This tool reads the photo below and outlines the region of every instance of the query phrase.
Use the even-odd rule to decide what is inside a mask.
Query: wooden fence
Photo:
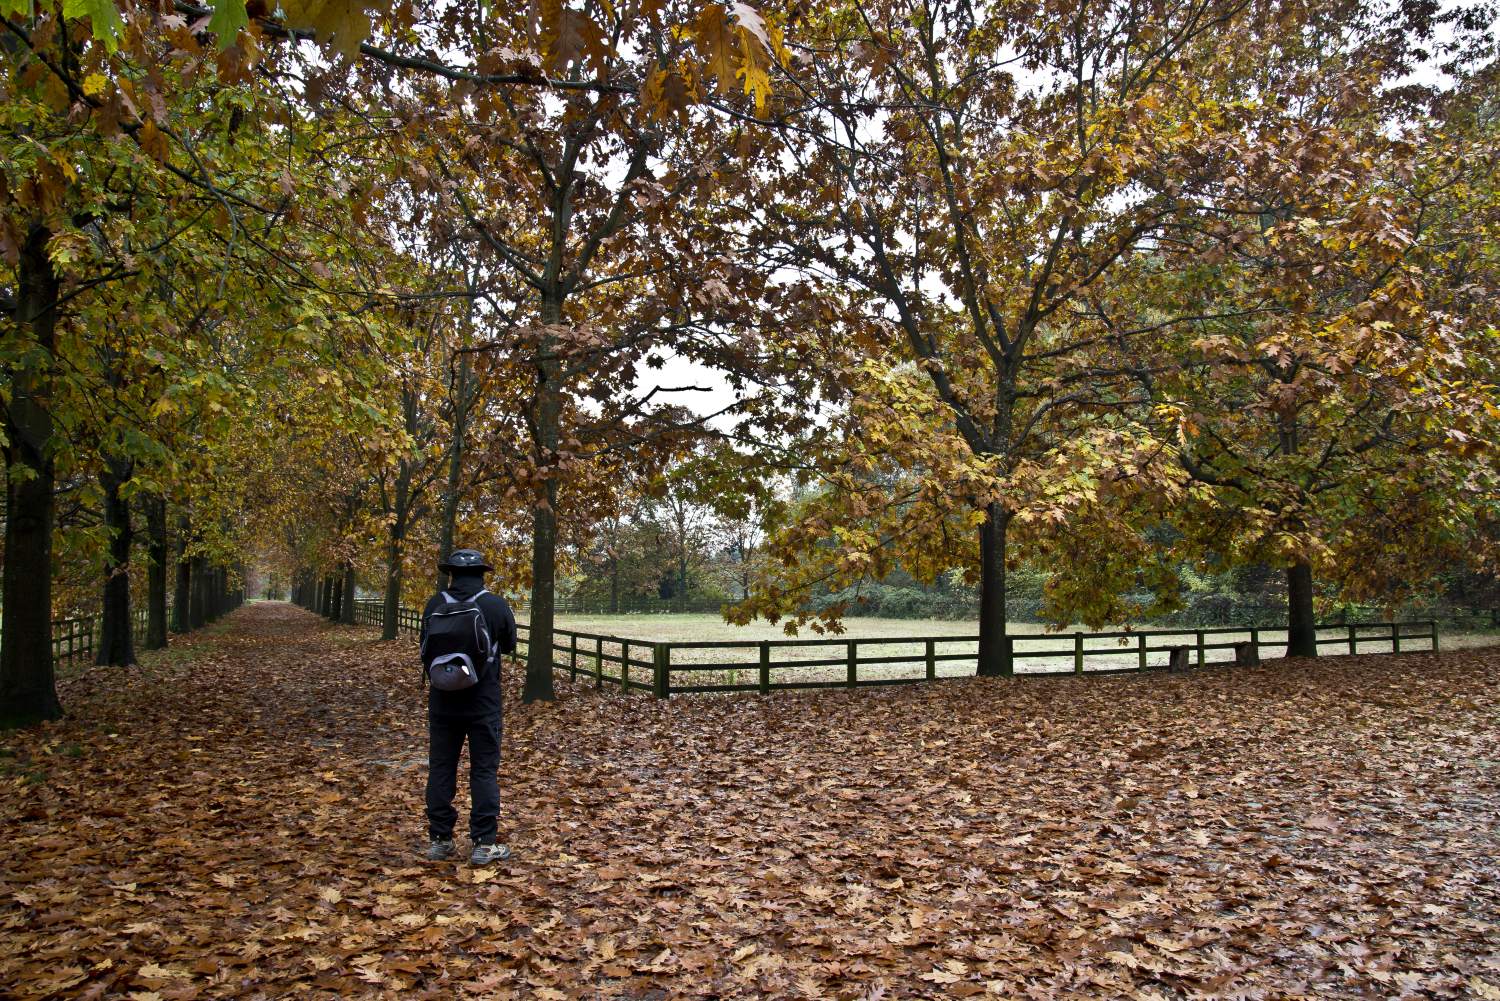
[[[554,670],[576,680],[579,676],[629,692],[648,692],[659,698],[688,693],[769,692],[775,690],[864,687],[932,681],[957,664],[963,674],[971,674],[977,661],[978,636],[943,636],[661,642],[554,628],[551,657]],[[1219,628],[1013,634],[1006,638],[1006,658],[1017,676],[1112,674],[1165,668],[1173,651],[1183,651],[1197,666],[1230,661],[1243,650],[1258,661],[1264,647],[1285,647],[1286,628]],[[1348,654],[1440,649],[1436,621],[1423,621],[1343,623],[1317,626],[1318,650]],[[377,600],[356,601],[356,623],[379,626],[383,624],[383,603]],[[419,610],[399,608],[398,632],[416,634],[421,626]],[[522,656],[530,647],[530,629],[525,623],[517,624]]]
[[[661,690],[663,655],[670,655],[671,644],[553,628],[553,665],[555,671],[567,671],[573,680],[581,675],[595,680],[596,685],[613,684],[625,691],[647,691],[664,698],[672,689]],[[530,649],[530,630],[527,624],[518,624],[519,656]]]
[[[936,680],[942,665],[963,665],[963,673],[970,673],[977,660],[978,636],[658,642],[555,628],[552,645],[554,670],[632,691],[648,691],[660,699],[674,694],[877,686]],[[1258,661],[1263,646],[1285,646],[1286,629],[1206,629],[1014,634],[1007,638],[1007,659],[1016,675],[1110,674],[1164,668],[1173,650],[1183,650],[1198,665],[1226,661],[1243,646]],[[1339,653],[1380,652],[1440,648],[1436,622],[1356,623],[1318,627],[1317,647]],[[521,643],[529,645],[528,629],[520,625]],[[1127,662],[1117,667],[1108,662],[1114,657]]]
[[[355,601],[355,624],[382,627],[384,623],[384,601],[379,599],[361,599]],[[420,630],[422,612],[418,609],[402,606],[397,609],[397,633],[417,634]]]
[[[52,645],[54,665],[71,664],[80,659],[87,663],[93,660],[102,620],[99,616],[57,619],[52,622]],[[136,644],[143,643],[147,629],[148,613],[144,608],[133,612],[132,634]]]

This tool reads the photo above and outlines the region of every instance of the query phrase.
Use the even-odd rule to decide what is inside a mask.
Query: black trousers
[[[469,743],[471,808],[469,822],[470,837],[474,842],[490,844],[496,841],[499,806],[498,770],[500,758],[501,718],[499,712],[491,715],[473,717],[429,716],[429,770],[426,788],[426,811],[430,838],[447,840],[453,836],[457,813],[452,804],[455,795],[459,757],[466,739]]]

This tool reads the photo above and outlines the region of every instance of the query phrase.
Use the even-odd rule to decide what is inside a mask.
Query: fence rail
[[[552,648],[553,670],[631,691],[649,691],[660,699],[675,694],[880,686],[928,681],[938,678],[941,666],[962,664],[967,674],[977,662],[978,636],[658,642],[618,636],[554,629]],[[1110,674],[1164,668],[1174,653],[1192,658],[1198,666],[1245,658],[1258,662],[1262,647],[1285,645],[1287,630],[1219,628],[1025,634],[1007,636],[1005,654],[1012,672],[1022,675]],[[1344,653],[1401,652],[1415,647],[1439,650],[1439,636],[1435,621],[1351,623],[1318,627],[1317,646]],[[520,625],[522,642],[529,646],[529,630]],[[1117,665],[1110,662],[1113,657],[1129,662]]]
[[[102,616],[89,616],[59,619],[52,622],[52,643],[53,661],[55,665],[72,664],[81,659],[86,663],[92,661],[96,651],[102,622]],[[148,613],[146,609],[132,611],[132,635],[135,643],[140,644],[144,642],[148,621]]]
[[[626,692],[648,692],[661,699],[674,694],[743,692],[894,685],[936,680],[948,665],[962,665],[962,673],[971,673],[977,662],[978,636],[943,636],[659,642],[614,635],[553,628],[551,658],[554,671],[593,680],[597,687],[612,685]],[[1286,645],[1286,628],[1205,628],[1014,634],[1004,639],[1004,656],[1011,671],[1022,676],[1099,675],[1166,668],[1173,654],[1201,665],[1246,660],[1258,663],[1263,647]],[[1316,626],[1317,649],[1349,654],[1440,649],[1437,622],[1427,621],[1341,623]],[[356,623],[379,626],[384,622],[384,604],[376,599],[355,602]],[[403,607],[398,610],[398,633],[416,633],[420,626],[419,610]],[[531,627],[518,623],[519,642],[529,652]]]
[[[384,619],[383,610],[383,601],[363,599],[354,601],[355,624],[362,625],[383,626]]]
[[[359,599],[354,602],[355,613],[355,624],[379,626],[384,626],[384,601],[379,599]],[[420,631],[421,613],[418,609],[402,606],[397,608],[397,634],[408,633],[415,634]]]

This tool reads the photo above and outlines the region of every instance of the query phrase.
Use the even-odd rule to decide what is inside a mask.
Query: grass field
[[[804,627],[795,639],[832,639],[835,645],[776,648],[776,660],[823,661],[843,658],[847,641],[860,641],[864,655],[902,659],[898,663],[859,667],[861,680],[920,678],[924,673],[925,638],[952,637],[933,644],[936,656],[962,658],[937,662],[936,675],[945,677],[972,676],[978,626],[969,621],[862,618],[847,619],[845,634],[821,636]],[[753,643],[790,639],[780,626],[759,622],[746,626],[731,625],[712,613],[647,613],[622,615],[562,614],[556,622],[559,629],[634,641],[682,644],[731,641]],[[673,685],[687,684],[690,672],[695,683],[748,683],[757,668],[758,650],[752,646],[741,649],[673,647]],[[1090,632],[1082,625],[1057,633],[1038,623],[1011,623],[1008,630],[1015,638],[1017,673],[1072,670],[1075,630]],[[1129,668],[1139,665],[1136,640],[1087,639],[1083,664],[1085,672]],[[841,680],[845,674],[844,666],[826,663],[774,668],[772,682]],[[1443,649],[1459,649],[1500,643],[1500,634],[1441,635]],[[1278,657],[1284,652],[1285,629],[1263,629],[1259,631],[1262,658]],[[1169,637],[1150,637],[1149,646],[1196,646],[1196,631],[1188,629]],[[1392,644],[1364,630],[1357,645],[1360,654],[1392,652]],[[1208,644],[1226,644],[1250,640],[1250,631],[1207,636]],[[1232,649],[1205,650],[1205,663],[1233,661]],[[1168,654],[1153,650],[1146,659],[1150,666],[1164,666]],[[1426,639],[1402,644],[1405,653],[1429,649]],[[1341,627],[1320,631],[1320,638],[1343,638],[1347,632]],[[1324,654],[1347,653],[1347,648],[1341,644],[1323,647]],[[620,644],[605,642],[605,655],[619,655]],[[678,674],[678,664],[693,669]],[[703,670],[709,664],[721,666],[719,670]],[[592,656],[579,661],[592,667]]]

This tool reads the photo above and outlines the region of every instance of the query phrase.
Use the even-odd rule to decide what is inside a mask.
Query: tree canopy
[[[1494,10],[1367,0],[1001,3],[851,0],[818,6],[673,0],[420,4],[0,0],[4,154],[0,169],[0,334],[7,478],[0,723],[54,717],[51,620],[101,612],[101,661],[132,662],[134,607],[146,605],[149,647],[198,622],[252,577],[271,590],[318,584],[351,622],[355,593],[379,595],[391,638],[397,609],[432,589],[438,553],[460,542],[487,550],[534,630],[526,698],[551,698],[550,632],[560,585],[593,574],[602,600],[647,591],[722,595],[731,615],[837,629],[851,588],[899,574],[925,585],[960,579],[977,589],[981,674],[1005,671],[1007,576],[1045,568],[1048,621],[1131,622],[1182,606],[1182,569],[1268,568],[1283,576],[1293,653],[1308,654],[1319,602],[1398,603],[1454,568],[1492,580],[1497,560],[1497,157]]]

